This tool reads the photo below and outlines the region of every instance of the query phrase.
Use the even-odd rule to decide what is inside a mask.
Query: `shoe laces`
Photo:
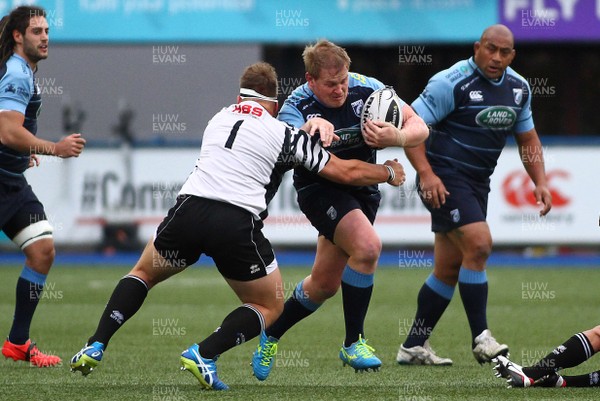
[[[422,347],[428,354],[432,355],[437,356],[436,353],[429,343],[427,340]]]
[[[492,336],[490,336],[492,335],[484,337],[481,341],[481,344],[484,346],[490,346],[490,345],[494,346],[499,344],[496,339]]]
[[[32,357],[35,357],[39,355],[41,356],[45,356],[45,355],[41,353],[35,342],[30,342],[30,344],[26,352],[26,359],[27,361],[31,360]]]
[[[367,344],[367,340],[363,339],[359,334],[359,340],[356,345],[355,347],[356,353],[359,357],[366,358],[370,358],[374,356],[374,353],[375,349],[369,345]]]
[[[55,355],[45,354],[39,350],[35,343],[32,342],[28,349],[27,353],[26,360],[34,363],[43,365],[51,363],[55,361],[58,357]]]
[[[277,352],[277,342],[274,342],[267,340],[261,348],[260,353],[261,357],[260,361],[260,365],[265,366],[269,366],[273,358]]]

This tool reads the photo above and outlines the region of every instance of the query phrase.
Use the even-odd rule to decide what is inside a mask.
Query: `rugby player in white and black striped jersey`
[[[205,339],[185,350],[181,357],[183,368],[193,372],[205,389],[224,390],[229,387],[218,378],[215,361],[219,355],[231,348],[255,337],[279,316],[283,308],[281,277],[271,245],[261,231],[269,202],[275,193],[286,170],[299,166],[342,184],[367,185],[387,182],[396,186],[404,182],[403,167],[395,161],[386,161],[384,165],[339,159],[320,146],[319,139],[275,119],[277,112],[277,74],[267,62],[250,65],[243,73],[237,103],[223,109],[211,119],[204,133],[201,151],[195,167],[180,191],[176,204],[161,223],[132,271],[118,283],[102,315],[97,329],[83,349],[71,359],[71,369],[87,375],[97,366],[111,337],[141,307],[149,290],[155,285],[195,263],[202,253],[212,257],[219,271],[243,304],[230,313],[216,330]]]

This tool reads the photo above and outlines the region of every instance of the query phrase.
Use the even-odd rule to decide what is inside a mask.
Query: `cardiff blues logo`
[[[513,88],[513,94],[514,100],[516,105],[520,105],[523,99],[523,89],[521,88]]]
[[[354,112],[357,117],[360,117],[363,107],[364,103],[362,99],[360,99],[356,101],[351,103],[351,106]]]
[[[455,209],[450,211],[451,218],[454,223],[456,223],[460,221],[460,213],[458,209]]]

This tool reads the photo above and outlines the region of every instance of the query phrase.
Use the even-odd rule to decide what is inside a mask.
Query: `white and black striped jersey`
[[[277,190],[285,172],[298,166],[302,166],[315,173],[320,172],[331,158],[329,152],[321,147],[319,140],[274,118],[259,103],[252,101],[244,101],[223,109],[210,120],[203,136],[201,151],[194,170],[187,179],[179,193],[193,195],[229,203],[240,207],[263,219],[267,216],[267,206]]]

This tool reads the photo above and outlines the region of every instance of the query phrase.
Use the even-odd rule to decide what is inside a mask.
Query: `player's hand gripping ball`
[[[360,118],[361,124],[361,132],[364,132],[364,126],[367,119],[377,122],[378,121],[389,122],[399,129],[402,127],[402,102],[393,88],[388,86],[374,91],[367,99],[362,109]]]

